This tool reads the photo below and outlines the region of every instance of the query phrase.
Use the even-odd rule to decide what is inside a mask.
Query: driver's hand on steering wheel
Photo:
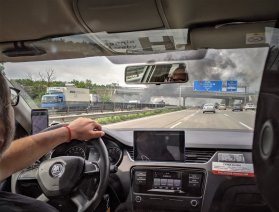
[[[70,123],[67,127],[68,128],[70,132],[69,131],[70,136],[68,136],[72,139],[83,140],[89,140],[93,138],[98,138],[104,136],[105,133],[102,130],[102,129],[101,125],[100,125],[93,120],[88,118],[78,118]]]

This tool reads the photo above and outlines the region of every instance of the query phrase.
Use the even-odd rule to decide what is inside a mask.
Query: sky
[[[36,62],[14,63],[8,63],[4,64],[6,75],[11,79],[27,78],[31,75],[34,80],[40,80],[39,72],[45,74],[47,70],[53,69],[55,74],[55,80],[59,81],[63,81],[82,80],[90,79],[93,83],[102,84],[118,83],[124,86],[124,75],[125,65],[116,65],[112,63],[105,57],[89,57],[91,58],[73,59],[64,60],[44,61]]]
[[[267,52],[267,48],[254,49],[221,50],[208,50],[206,57],[201,60],[185,60],[187,54],[183,55],[183,53],[175,54],[166,54],[157,57],[160,62],[169,60],[186,62],[187,70],[189,74],[190,82],[191,84],[195,80],[238,80],[239,83],[249,85],[250,89],[258,91]],[[124,81],[125,64],[115,64],[105,57],[90,57],[86,58],[46,61],[15,63],[5,63],[4,65],[6,74],[10,79],[29,78],[31,75],[33,80],[40,80],[39,72],[44,75],[48,70],[53,69],[55,78],[58,81],[69,82],[73,80],[83,80],[90,79],[93,83],[100,84],[118,83],[122,86],[127,86]],[[119,56],[118,62],[122,60],[126,62],[129,61],[129,56]],[[141,56],[141,60],[147,62],[151,57],[147,55],[145,56]],[[168,86],[162,86],[162,89],[168,89]]]

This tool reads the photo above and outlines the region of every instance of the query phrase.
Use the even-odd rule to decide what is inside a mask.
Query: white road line
[[[185,121],[186,121],[197,114],[197,112],[198,114],[200,110],[199,110],[194,113],[189,115],[182,120]]]
[[[183,122],[179,122],[177,123],[170,127],[170,128],[174,128],[182,123]]]
[[[186,121],[197,114],[200,110],[196,111],[195,113],[191,114],[184,118],[183,117],[183,121]],[[175,124],[170,127],[170,128],[174,128],[182,123],[183,122],[179,122]]]
[[[252,130],[254,129],[249,126],[239,121],[238,122],[239,124],[250,130]],[[229,117],[236,121],[235,119],[231,117],[227,114],[223,114],[224,116]]]
[[[245,124],[241,122],[238,123],[250,130],[252,130],[254,129]]]

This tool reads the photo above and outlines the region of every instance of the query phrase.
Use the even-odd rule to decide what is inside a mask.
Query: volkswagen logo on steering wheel
[[[57,163],[53,165],[52,166],[50,170],[50,172],[51,176],[56,178],[57,177],[61,177],[64,172],[65,169],[63,164],[59,163]]]

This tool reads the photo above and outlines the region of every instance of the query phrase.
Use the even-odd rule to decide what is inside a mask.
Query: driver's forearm
[[[25,168],[29,166],[48,152],[58,145],[63,143],[67,141],[69,136],[67,129],[63,128],[59,128],[54,130],[27,137],[17,140],[13,141],[9,147],[5,152],[2,157],[0,161],[0,181],[6,178],[15,172]]]

